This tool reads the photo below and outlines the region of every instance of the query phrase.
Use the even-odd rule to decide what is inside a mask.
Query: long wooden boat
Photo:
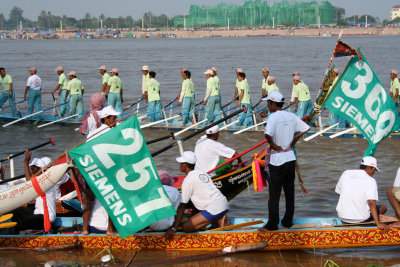
[[[314,223],[314,227],[299,229],[283,229],[261,233],[257,231],[257,227],[261,227],[268,219],[257,218],[231,218],[231,224],[235,224],[260,220],[264,222],[251,227],[228,231],[205,231],[194,233],[184,233],[178,232],[171,241],[165,238],[164,233],[150,232],[137,233],[122,240],[119,235],[106,235],[92,234],[85,236],[80,234],[70,233],[43,235],[0,235],[0,247],[23,247],[27,248],[42,247],[50,247],[73,243],[79,240],[84,248],[108,248],[135,250],[218,250],[228,246],[243,245],[255,242],[266,241],[268,245],[265,250],[321,249],[326,248],[362,247],[371,246],[389,246],[400,245],[400,230],[392,228],[387,232],[383,232],[375,226],[366,227],[341,225],[341,221],[336,218],[294,218],[295,225]],[[81,223],[82,218],[64,218],[62,223],[70,225]]]

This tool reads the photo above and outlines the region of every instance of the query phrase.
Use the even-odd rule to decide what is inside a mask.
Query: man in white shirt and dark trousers
[[[182,219],[187,204],[190,200],[199,212],[191,216],[188,221],[184,223],[182,227],[184,232],[191,232],[198,231],[214,221],[218,222],[219,226],[221,227],[229,225],[227,214],[229,207],[228,202],[226,198],[215,185],[209,175],[203,171],[193,169],[196,162],[196,157],[194,153],[190,151],[185,151],[182,156],[176,159],[180,164],[180,171],[187,175],[184,180],[181,188],[182,200],[178,207],[174,223],[171,228],[169,228],[165,234],[167,238],[172,238],[176,232],[176,230]]]
[[[293,224],[292,222],[294,213],[294,196],[295,198],[294,188],[296,156],[293,150],[295,143],[311,128],[304,122],[292,113],[281,110],[285,100],[279,91],[272,91],[267,97],[262,99],[267,101],[268,105],[268,110],[272,113],[268,118],[266,127],[265,136],[270,146],[270,151],[266,158],[266,168],[269,168],[269,199],[268,203],[269,217],[268,223],[259,229],[260,232],[278,230],[279,218],[279,202],[282,189],[284,190],[286,203],[286,212],[281,222],[284,227],[290,228]],[[270,157],[268,163],[268,155]]]
[[[336,210],[340,219],[345,223],[357,223],[374,221],[380,230],[385,230],[389,227],[380,221],[379,215],[384,214],[387,210],[386,206],[384,205],[377,206],[376,201],[378,201],[378,195],[377,184],[373,176],[376,170],[380,171],[377,166],[377,160],[373,157],[368,156],[361,159],[360,170],[346,170],[341,176],[336,186],[335,192],[340,195]]]

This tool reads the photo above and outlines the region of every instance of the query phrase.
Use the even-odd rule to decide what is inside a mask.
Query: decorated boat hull
[[[262,233],[255,230],[258,227],[262,226],[262,223],[248,230],[242,229],[230,231],[218,231],[214,232],[208,231],[187,234],[178,232],[171,240],[165,238],[164,233],[138,233],[121,240],[120,235],[88,235],[72,234],[42,235],[38,236],[28,235],[0,236],[0,247],[23,247],[27,248],[42,247],[50,247],[69,244],[79,241],[82,243],[83,248],[91,249],[96,248],[106,248],[134,250],[218,250],[230,246],[243,245],[255,242],[266,241],[268,245],[265,250],[321,249],[328,248],[362,247],[371,246],[387,246],[400,245],[400,230],[391,228],[388,232],[384,232],[375,227],[338,227],[330,226],[322,228],[318,226],[313,228],[299,229],[287,229]],[[339,219],[333,218],[296,218],[293,223],[317,221],[320,226],[323,221],[332,221],[340,223]],[[257,218],[234,218],[231,222],[236,223],[261,220]]]

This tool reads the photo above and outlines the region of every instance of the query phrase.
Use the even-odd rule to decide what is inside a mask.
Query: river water
[[[215,64],[219,70],[223,104],[232,99],[236,79],[235,68],[242,67],[247,74],[253,101],[257,102],[261,94],[261,68],[268,67],[284,97],[290,97],[292,71],[299,70],[303,80],[309,86],[314,100],[337,38],[299,37],[274,37],[268,38],[159,39],[79,40],[64,40],[1,41],[0,46],[2,52],[1,64],[12,77],[17,99],[22,99],[29,66],[38,66],[38,73],[43,82],[42,106],[46,108],[53,105],[49,92],[56,87],[58,77],[54,70],[59,65],[64,66],[66,73],[74,69],[85,86],[84,104],[87,109],[90,95],[100,89],[101,77],[97,69],[100,65],[106,65],[110,69],[117,66],[123,83],[125,104],[132,103],[141,96],[141,65],[149,65],[157,74],[157,78],[160,83],[163,102],[167,103],[179,93],[181,81],[180,68],[185,67],[190,70],[198,95],[197,102],[204,96],[206,81],[203,72]],[[368,144],[364,139],[318,137],[309,142],[300,141],[297,147],[298,159],[305,185],[310,194],[303,196],[297,191],[295,217],[319,217],[336,216],[335,208],[338,199],[333,190],[343,170],[358,168],[360,159]],[[239,254],[235,256],[194,263],[190,266],[255,266],[259,265],[284,266],[322,266],[328,258],[342,265],[365,266],[370,263],[388,265],[400,263],[400,249],[396,247],[377,248],[255,253]],[[40,149],[33,153],[33,157],[48,156],[54,158],[85,138],[75,132],[73,127],[51,126],[39,129],[33,125],[23,124],[0,129],[0,158],[45,141],[50,136],[54,138],[57,146]],[[390,69],[398,67],[399,54],[398,37],[373,37],[344,37],[343,41],[355,48],[360,47],[387,90],[390,86],[389,73]],[[4,253],[0,251],[0,266],[17,266],[28,261],[30,265],[41,265],[48,260],[58,260],[58,264],[75,263],[96,263],[99,259],[92,259],[94,251],[80,251],[40,254],[33,252]],[[385,195],[386,188],[392,185],[399,162],[400,140],[390,137],[380,144],[375,155],[382,172],[375,175],[379,189],[380,203],[389,206],[389,214],[394,214]],[[267,217],[268,191],[254,193],[251,187],[230,202],[230,216]],[[262,133],[234,135],[222,132],[220,141],[240,152],[263,140]],[[177,148],[173,148],[155,157],[157,169],[165,169],[175,176],[179,174],[179,166],[174,160],[178,153]],[[160,252],[139,252],[135,261],[140,262],[183,256],[194,253]],[[165,130],[144,129],[144,137],[149,140],[168,134]],[[115,255],[126,263],[134,253],[130,251],[114,251]],[[333,61],[341,71],[347,63],[347,58],[340,58]],[[165,141],[150,145],[150,151],[155,151],[170,142]],[[185,150],[193,150],[196,137],[184,143]],[[23,173],[21,156],[16,161],[16,175]],[[281,200],[281,213],[285,203]],[[20,109],[25,110],[25,106],[21,105]]]

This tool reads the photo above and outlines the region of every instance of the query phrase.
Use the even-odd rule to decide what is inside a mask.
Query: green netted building
[[[245,26],[271,25],[292,24],[299,25],[322,24],[333,24],[335,11],[332,5],[326,1],[319,4],[315,1],[309,2],[296,2],[292,4],[286,1],[281,2],[270,5],[267,1],[256,0],[254,1],[246,1],[243,6],[239,6],[223,4],[211,7],[191,5],[189,15],[185,17],[176,17],[174,20],[174,27],[184,27],[185,23],[186,27],[217,26],[230,26],[238,27]]]

